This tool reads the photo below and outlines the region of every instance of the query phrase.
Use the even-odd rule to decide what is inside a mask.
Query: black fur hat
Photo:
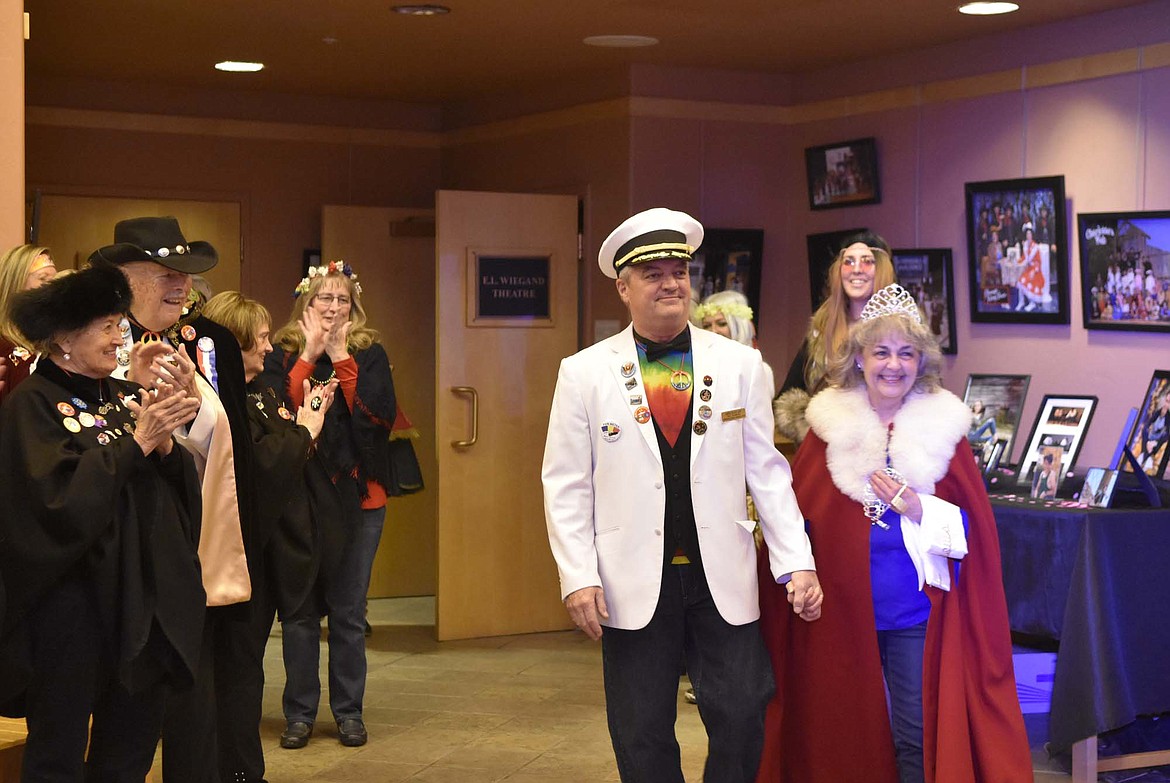
[[[24,336],[34,345],[41,346],[57,335],[75,331],[104,316],[124,313],[130,309],[131,294],[125,275],[116,267],[99,265],[59,277],[35,289],[20,292],[13,297],[10,307],[11,320]]]

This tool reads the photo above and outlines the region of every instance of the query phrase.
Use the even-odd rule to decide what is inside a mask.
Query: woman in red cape
[[[888,503],[878,516],[896,526],[906,499],[887,495],[876,474],[889,465],[904,483],[918,510],[951,504],[963,512],[968,554],[935,559],[943,568],[920,589],[929,600],[922,668],[922,763],[926,783],[1032,783],[1031,759],[1016,693],[996,526],[983,484],[965,439],[970,414],[961,401],[922,377],[938,367],[937,348],[924,350],[895,411],[886,422],[867,392],[871,346],[855,343],[838,367],[838,386],[815,396],[807,411],[812,430],[793,461],[794,488],[807,525],[826,599],[820,620],[795,623],[782,586],[775,585],[764,561],[760,571],[761,627],[772,661],[778,690],[767,711],[764,755],[757,780],[761,783],[897,783],[900,777],[879,650],[871,577],[871,522],[860,499],[868,486]],[[888,342],[913,341],[906,313],[891,318],[887,307],[879,337],[894,335]],[[903,516],[902,529],[908,540],[920,527]]]

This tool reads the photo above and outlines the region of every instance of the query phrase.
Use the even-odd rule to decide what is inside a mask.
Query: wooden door
[[[560,360],[577,349],[577,197],[569,196],[442,191],[437,194],[437,358],[436,409],[439,475],[437,631],[439,640],[533,632],[571,627],[560,601],[557,573],[546,538],[540,472],[548,418]],[[539,297],[547,293],[548,317],[501,316],[492,296]],[[532,270],[547,269],[547,281],[541,282]],[[473,416],[473,394],[477,401],[477,416]],[[531,306],[523,301],[513,313]],[[473,417],[479,427],[473,439]]]
[[[113,243],[114,226],[120,220],[143,216],[176,216],[187,241],[208,241],[220,255],[217,265],[203,274],[213,292],[239,290],[241,277],[241,220],[239,203],[184,200],[143,199],[46,194],[42,196],[37,244],[49,247],[58,269],[81,268],[95,249]]]
[[[421,436],[413,440],[424,478],[423,492],[389,499],[383,535],[372,573],[369,596],[380,597],[435,595],[436,583],[436,527],[438,487],[435,447],[435,252],[433,210],[338,206],[324,206],[322,219],[322,261],[341,259],[351,264],[363,288],[362,301],[371,326],[380,332],[392,365],[397,401]]]

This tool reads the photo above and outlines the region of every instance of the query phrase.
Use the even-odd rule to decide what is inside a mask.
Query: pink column
[[[25,107],[24,58],[25,54],[23,0],[0,0],[0,250],[25,242]]]

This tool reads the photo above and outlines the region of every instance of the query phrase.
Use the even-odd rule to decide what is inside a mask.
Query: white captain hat
[[[615,228],[603,243],[598,256],[598,264],[603,274],[616,279],[620,270],[629,265],[666,258],[675,258],[689,261],[693,253],[701,244],[704,233],[702,225],[691,216],[683,212],[657,207],[638,213],[628,218]]]

